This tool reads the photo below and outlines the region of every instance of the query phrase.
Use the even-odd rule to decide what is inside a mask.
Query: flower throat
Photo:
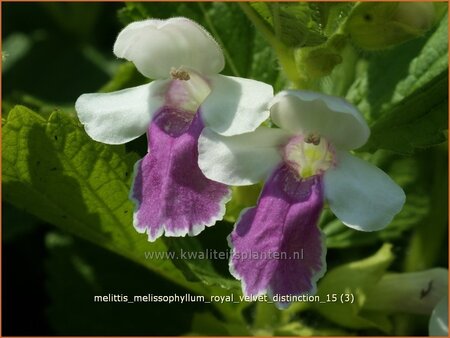
[[[335,165],[335,152],[333,146],[325,139],[316,134],[312,133],[313,134],[293,136],[286,145],[285,144],[283,155],[285,161],[288,165],[296,174],[300,178],[309,178],[309,177],[322,174],[331,167]]]

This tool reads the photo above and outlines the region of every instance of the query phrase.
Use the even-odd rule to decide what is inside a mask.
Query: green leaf
[[[264,82],[273,85],[275,93],[282,90],[286,87],[286,81],[277,64],[276,56],[274,50],[271,48],[260,34],[256,31],[254,38],[254,45],[252,56],[252,61],[250,65],[250,68],[245,76],[249,78]]]
[[[252,6],[273,28],[274,33],[280,40],[284,44],[289,47],[298,48],[308,46],[316,46],[321,44],[326,41],[326,36],[323,36],[322,27],[319,21],[318,13],[312,9],[308,3],[253,3]]]
[[[410,95],[443,73],[447,73],[447,50],[448,46],[447,31],[447,17],[444,17],[435,31],[424,37],[416,39],[384,52],[376,54],[368,54],[358,65],[358,73],[355,80],[345,98],[357,105],[370,121],[374,121],[385,114],[394,105],[405,99]]]
[[[361,150],[373,152],[378,149],[386,149],[402,153],[411,153],[417,148],[427,147],[441,143],[446,139],[442,131],[447,128],[448,76],[448,47],[447,16],[444,16],[436,30],[425,37],[411,41],[382,54],[370,56],[359,64],[356,78],[347,95],[347,99],[356,104],[370,122],[372,134],[368,142]]]
[[[255,32],[245,16],[236,4],[230,4],[215,2],[207,6],[202,3],[197,3],[203,12],[204,26],[215,38],[222,48],[226,61],[225,73],[241,77],[246,77],[251,67],[253,59]],[[233,25],[229,26],[232,21]]]
[[[392,252],[392,246],[388,244],[384,244],[377,253],[370,257],[359,261],[355,261],[335,268],[327,273],[318,286],[318,294],[322,300],[328,300],[329,295],[337,294],[337,298],[335,302],[331,300],[325,303],[312,303],[313,309],[329,320],[344,327],[353,329],[376,328],[388,333],[392,329],[391,324],[386,316],[382,313],[361,311],[369,290],[382,276],[394,259]],[[341,294],[352,294],[354,298],[353,302],[341,303],[340,298]]]
[[[241,289],[240,282],[234,279],[231,279],[220,276],[215,270],[211,262],[214,259],[227,259],[226,252],[213,250],[205,250],[196,238],[164,238],[164,242],[167,246],[169,251],[175,253],[175,255],[172,261],[183,273],[186,279],[190,281],[200,281],[209,286],[219,286],[223,289],[227,290],[231,290],[240,294]]]
[[[196,302],[134,302],[134,297],[152,294],[156,296],[173,295],[186,296],[186,290],[152,273],[143,267],[104,249],[66,234],[51,231],[45,239],[47,249],[46,260],[46,282],[49,298],[47,313],[52,330],[58,335],[84,335],[88,336],[105,335],[181,335],[188,331],[194,311],[201,309],[212,311],[211,306]],[[95,296],[106,296],[112,301],[104,302],[94,301]],[[174,313],[183,313],[183,316],[174,317]],[[149,318],[158,318],[149,325]],[[125,297],[129,298],[124,302]]]
[[[201,335],[212,336],[227,336],[231,334],[229,332],[222,321],[218,320],[213,314],[207,312],[205,313],[195,314],[192,322],[191,333],[188,335],[197,336]]]
[[[276,34],[285,45],[296,48],[310,46],[316,46],[321,44],[326,41],[326,37],[323,35],[322,28],[317,17],[316,18],[317,13],[312,10],[308,3],[268,3],[272,15],[274,28]]]
[[[447,129],[448,113],[448,76],[445,72],[440,75],[391,108],[379,119],[371,126],[371,135],[368,142],[359,150],[372,152],[378,149],[385,149],[394,151],[400,153],[409,154],[413,153],[416,148],[424,148],[439,144],[443,142],[447,139],[443,131]]]
[[[133,63],[129,62],[126,62],[120,65],[112,79],[104,85],[102,87],[99,91],[102,92],[108,92],[117,91],[123,89],[140,85],[145,83],[149,81],[149,80],[139,73]]]
[[[124,146],[108,146],[92,141],[73,117],[57,110],[46,120],[24,106],[17,106],[9,114],[3,129],[3,152],[2,152],[4,195],[5,200],[20,209],[24,208],[30,213],[69,232],[93,242],[128,258],[191,290],[202,293],[206,292],[202,285],[188,282],[168,258],[152,259],[145,259],[145,251],[166,252],[168,247],[160,240],[153,243],[147,242],[146,236],[137,234],[132,225],[133,206],[128,197],[133,165],[137,159],[135,155],[124,153]]]
[[[277,328],[274,332],[274,336],[295,336],[299,337],[310,336],[349,336],[349,332],[340,329],[332,328],[327,328],[322,326],[313,328],[299,322],[293,322]]]
[[[218,319],[210,313],[205,313],[195,314],[192,322],[192,326],[190,335],[199,336],[197,335],[208,336],[250,336],[251,334],[246,325],[242,323],[230,322],[224,322]]]
[[[226,61],[226,65],[223,73],[241,77],[245,77],[270,83],[274,83],[279,78],[279,70],[275,67],[267,67],[271,64],[276,65],[276,58],[273,51],[251,25],[237,4],[214,2],[210,4],[198,3],[203,15],[201,22],[204,26],[214,37],[221,46],[223,50]],[[233,25],[229,26],[232,21]]]
[[[433,80],[435,78],[439,76],[448,69],[448,16],[446,15],[441,21],[439,26],[423,47],[421,52],[410,64],[408,72],[408,76],[398,83],[395,89],[392,101],[394,103],[399,102],[412,93]]]
[[[261,183],[256,185],[246,186],[232,187],[232,199],[227,203],[226,208],[226,213],[224,217],[225,220],[231,223],[236,222],[240,214],[243,209],[255,206],[262,187]]]

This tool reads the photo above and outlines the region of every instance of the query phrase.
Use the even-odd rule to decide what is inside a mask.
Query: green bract
[[[355,7],[349,17],[344,29],[350,36],[354,44],[362,49],[371,50],[376,50],[385,49],[425,34],[439,18],[438,6],[430,2],[419,2],[415,3],[361,3]]]

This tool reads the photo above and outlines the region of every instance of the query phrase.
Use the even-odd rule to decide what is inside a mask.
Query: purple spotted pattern
[[[164,107],[160,109],[151,122],[148,132],[149,153],[141,160],[136,163],[134,182],[131,195],[136,204],[134,219],[135,228],[141,233],[146,232],[152,242],[161,235],[172,236],[198,235],[206,226],[211,226],[223,216],[225,210],[224,205],[229,199],[229,189],[226,185],[212,181],[206,178],[198,167],[198,153],[197,146],[199,136],[204,127],[199,113],[195,114],[175,108]]]
[[[266,182],[256,207],[245,210],[229,238],[233,253],[230,263],[230,270],[234,276],[243,282],[243,290],[246,295],[254,296],[266,293],[270,295],[297,295],[315,292],[316,282],[323,274],[325,270],[325,249],[321,232],[317,226],[318,219],[323,206],[323,185],[321,176],[314,176],[304,180],[299,180],[287,165],[281,165]],[[289,304],[278,303],[279,308]]]

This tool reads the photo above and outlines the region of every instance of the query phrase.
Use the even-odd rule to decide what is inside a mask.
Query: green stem
[[[404,264],[404,268],[406,272],[418,271],[428,269],[435,266],[439,259],[442,253],[442,249],[444,245],[447,231],[447,207],[448,205],[447,192],[442,188],[448,186],[447,167],[447,163],[448,159],[445,146],[434,147],[434,150],[428,160],[434,164],[434,171],[432,184],[430,193],[432,198],[431,203],[431,208],[428,216],[422,223],[418,225],[411,239]]]
[[[255,318],[253,324],[253,332],[257,333],[271,334],[273,330],[277,325],[279,323],[281,311],[272,304],[265,302],[258,302],[256,305]]]
[[[222,46],[224,55],[228,65],[233,73],[234,76],[241,77],[241,75],[236,66],[231,56],[223,42],[220,38],[220,34],[218,34],[213,23],[210,18],[204,6],[200,1],[197,6],[199,6],[204,18],[207,25],[211,32],[217,40],[221,46]]]
[[[405,272],[411,272],[425,270],[434,267],[438,263],[443,251],[447,234],[448,195],[444,187],[448,187],[447,164],[448,162],[447,145],[435,147],[429,156],[422,158],[429,163],[433,163],[434,167],[430,192],[431,196],[431,207],[428,215],[423,222],[416,227],[416,229],[412,235],[403,265]],[[396,315],[395,319],[396,335],[409,336],[415,329],[423,324],[417,316]]]

